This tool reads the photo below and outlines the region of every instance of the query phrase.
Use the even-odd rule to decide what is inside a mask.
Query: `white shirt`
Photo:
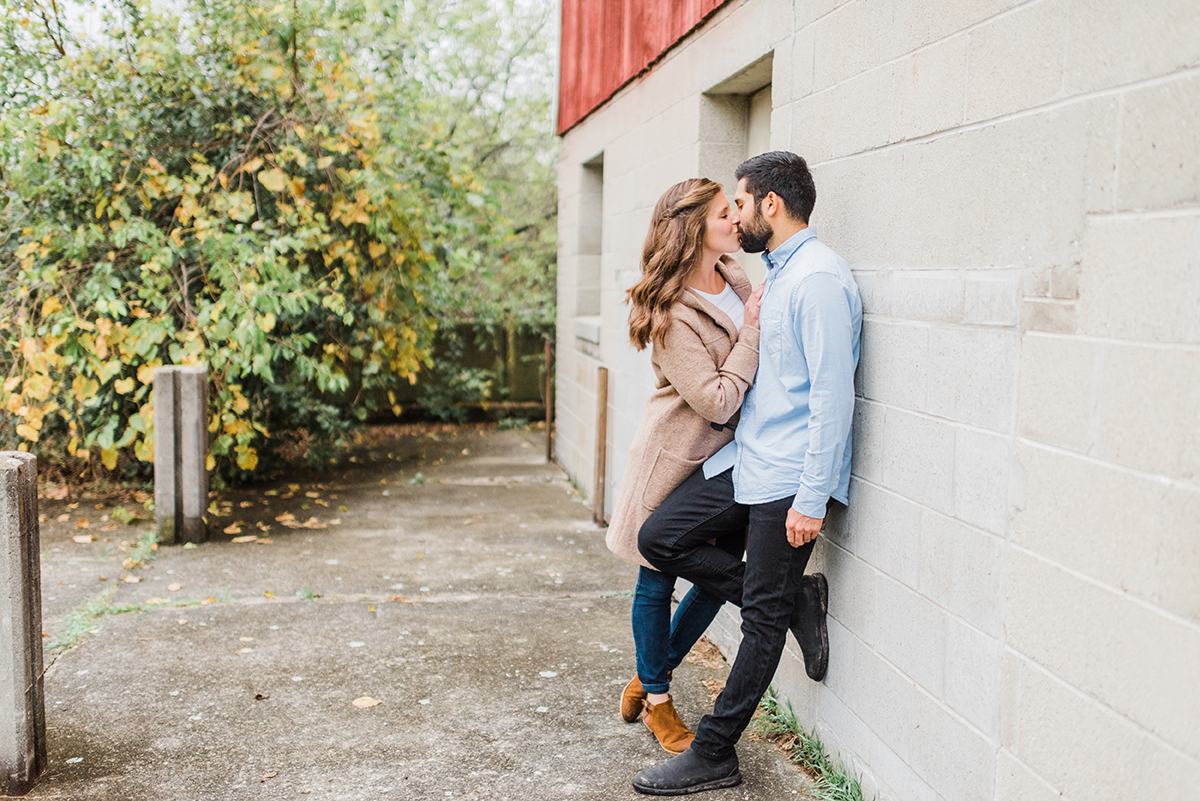
[[[689,287],[694,292],[714,305],[730,317],[739,332],[744,323],[744,314],[745,306],[743,302],[727,281],[723,292],[715,294],[705,292],[693,287]]]

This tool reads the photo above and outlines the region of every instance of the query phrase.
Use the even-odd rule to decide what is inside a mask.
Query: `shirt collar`
[[[773,250],[761,255],[769,270],[782,266],[799,247],[809,239],[816,237],[815,229],[810,226],[797,232]]]

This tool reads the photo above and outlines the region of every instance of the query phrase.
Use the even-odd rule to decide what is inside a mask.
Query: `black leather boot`
[[[632,783],[635,790],[644,794],[665,796],[681,795],[734,786],[742,781],[736,754],[723,761],[716,762],[704,758],[690,749],[662,764],[643,770],[635,776]]]
[[[827,672],[829,648],[826,618],[828,601],[828,583],[822,572],[802,577],[796,604],[789,622],[789,627],[796,639],[804,658],[807,675],[814,681],[821,681]]]

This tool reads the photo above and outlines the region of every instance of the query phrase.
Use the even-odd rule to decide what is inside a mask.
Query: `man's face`
[[[739,180],[734,200],[739,211],[740,219],[738,226],[740,242],[743,251],[747,253],[760,253],[764,251],[773,233],[771,226],[761,215],[752,195],[746,190],[746,178]]]

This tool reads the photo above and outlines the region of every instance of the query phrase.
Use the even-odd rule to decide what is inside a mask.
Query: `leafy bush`
[[[382,397],[427,365],[436,323],[429,308],[456,304],[442,275],[470,275],[479,269],[480,245],[512,237],[493,222],[495,202],[468,163],[423,117],[397,4],[300,0],[273,7],[234,0],[194,0],[180,13],[124,5],[108,18],[105,35],[73,42],[49,5],[27,0],[3,13],[0,70],[0,306],[2,445],[55,451],[77,471],[98,459],[107,468],[143,473],[153,456],[151,381],[155,366],[207,363],[211,382],[211,466],[227,479],[254,470],[288,435],[329,440],[368,412],[363,398]]]

